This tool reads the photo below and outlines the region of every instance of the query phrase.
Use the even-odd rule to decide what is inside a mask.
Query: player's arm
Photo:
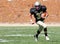
[[[34,8],[31,8],[30,11],[30,20],[33,25],[35,22],[34,20],[33,22],[33,19],[34,15],[33,17],[34,12]]]
[[[30,14],[30,20],[31,24],[34,24],[36,22],[33,14]]]
[[[48,16],[47,10],[46,6],[42,6],[42,10],[43,12],[41,16],[43,18],[47,18]]]
[[[47,12],[43,12],[45,13],[42,13],[41,17],[43,18],[47,18],[48,17],[48,13]]]
[[[30,20],[32,24],[33,22],[33,15],[30,14]]]

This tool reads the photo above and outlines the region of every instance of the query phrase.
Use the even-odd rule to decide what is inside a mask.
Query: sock
[[[36,36],[37,38],[40,33],[40,31],[38,29]]]
[[[45,36],[49,36],[47,34],[47,28],[44,28],[44,32]]]

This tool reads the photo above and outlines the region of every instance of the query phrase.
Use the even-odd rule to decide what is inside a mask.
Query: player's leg
[[[34,35],[35,41],[38,41],[38,36],[40,33],[39,29],[38,31],[37,29],[37,33]]]
[[[48,39],[49,41],[49,38],[47,34],[47,28],[48,27],[44,28],[44,33],[47,41]]]
[[[37,23],[39,26],[39,30],[38,28],[37,33],[33,36],[35,37],[35,41],[39,40],[38,39],[38,37],[41,32],[43,28],[39,23]]]
[[[34,35],[35,39],[36,42],[38,39],[38,37],[41,32],[43,27],[39,25],[39,29],[37,31],[36,35]]]
[[[44,27],[44,33],[47,41],[48,40],[49,40],[47,33],[47,28],[46,24],[41,21],[38,21],[37,23]]]
[[[47,34],[47,28],[44,28],[44,32],[45,36],[49,36]]]

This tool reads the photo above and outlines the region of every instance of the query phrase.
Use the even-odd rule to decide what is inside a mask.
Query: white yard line
[[[11,37],[9,36],[18,37],[33,37],[35,35],[31,34],[9,34],[11,35],[7,34],[9,35],[0,35],[0,36]],[[0,42],[6,42],[15,41],[17,40],[12,40],[0,39]],[[38,35],[41,36],[46,36],[44,34],[40,34],[42,35]],[[51,33],[55,33],[53,32],[48,32]],[[43,32],[42,31],[42,33],[43,33]],[[50,36],[50,35],[49,34],[49,36]]]
[[[13,34],[9,35],[2,35],[6,37],[12,37],[10,36],[17,37],[33,37],[35,35],[27,34]],[[18,40],[12,40],[0,39],[0,42],[7,42],[16,41]],[[40,36],[45,36],[41,34]],[[0,36],[2,36],[1,34]],[[49,34],[49,36],[50,36],[50,35]]]
[[[6,36],[24,36],[22,37],[29,36],[30,37],[34,35],[28,34],[12,34],[10,35],[3,35]]]
[[[6,42],[15,41],[19,41],[17,40],[12,40],[0,39],[0,42]]]
[[[15,36],[19,37],[17,36],[24,37],[33,37],[35,35],[29,34],[12,34],[10,35],[2,35],[4,36],[8,36],[6,37],[13,36],[14,37]],[[42,35],[38,35],[41,36],[46,36],[44,34],[40,34]],[[2,36],[1,34],[0,36]],[[49,36],[50,36],[50,35],[49,34]]]
[[[0,39],[0,42],[9,42],[9,41],[4,39]]]

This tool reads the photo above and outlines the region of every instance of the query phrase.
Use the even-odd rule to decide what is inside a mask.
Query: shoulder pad
[[[32,14],[35,12],[35,8],[31,8],[30,10],[30,14],[31,12]]]
[[[42,11],[45,12],[46,12],[47,9],[46,6],[43,5],[42,7]]]

